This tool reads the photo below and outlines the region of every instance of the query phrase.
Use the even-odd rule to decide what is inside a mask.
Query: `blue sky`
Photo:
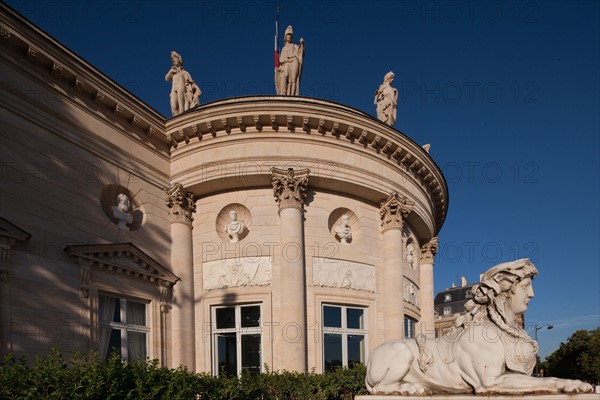
[[[464,274],[470,283],[478,280],[479,274],[498,262],[524,257],[532,258],[541,273],[534,283],[535,296],[526,315],[527,324],[554,324],[554,330],[539,332],[542,357],[553,351],[577,329],[592,329],[600,325],[599,110],[600,2],[523,2],[377,1],[317,2],[281,1],[280,37],[288,23],[293,25],[296,43],[303,36],[307,45],[300,95],[337,101],[374,115],[373,94],[388,70],[396,72],[395,87],[400,90],[397,129],[421,144],[432,143],[431,154],[447,177],[450,194],[449,214],[440,235],[440,248],[435,267],[436,291],[444,289]],[[275,2],[160,1],[7,1],[9,5],[165,116],[170,115],[168,97],[171,85],[163,80],[170,66],[170,50],[176,50],[184,57],[184,65],[203,90],[202,103],[229,97],[273,93],[273,45]]]

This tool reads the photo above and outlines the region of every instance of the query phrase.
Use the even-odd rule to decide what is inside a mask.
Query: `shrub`
[[[323,374],[290,372],[267,372],[259,374],[244,373],[241,377],[222,375],[216,377],[205,373],[194,373],[183,367],[172,369],[159,367],[157,360],[138,360],[125,362],[115,353],[105,362],[101,362],[97,354],[89,356],[79,353],[73,353],[68,363],[58,349],[45,356],[37,356],[32,366],[28,365],[25,359],[18,359],[9,353],[0,363],[0,399],[74,399],[97,400],[142,399],[196,400],[198,394],[202,400],[260,399],[265,400],[352,400],[356,394],[365,394],[364,380],[366,368],[358,363],[350,368],[341,368]]]

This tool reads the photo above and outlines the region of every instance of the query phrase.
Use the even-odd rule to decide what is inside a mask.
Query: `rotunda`
[[[437,235],[447,214],[448,190],[442,173],[427,151],[402,133],[363,112],[340,104],[311,98],[280,96],[264,96],[228,99],[206,104],[168,120],[165,131],[171,148],[171,179],[174,186],[166,192],[171,198],[193,196],[195,204],[172,205],[172,269],[181,280],[173,289],[173,364],[195,365],[199,371],[260,371],[266,363],[271,370],[321,371],[355,362],[365,362],[370,349],[387,339],[414,336],[416,329],[432,336],[434,329],[433,259],[437,248]]]

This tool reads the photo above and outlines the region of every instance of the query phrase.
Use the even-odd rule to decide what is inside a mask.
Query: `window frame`
[[[211,306],[211,363],[212,375],[219,376],[220,372],[219,364],[218,343],[218,335],[225,333],[236,333],[236,372],[239,377],[243,373],[242,359],[242,336],[260,334],[260,361],[259,363],[260,373],[264,372],[263,320],[264,311],[262,302],[249,303],[222,305],[215,305]],[[257,327],[242,327],[241,310],[244,307],[251,307],[258,306],[260,311],[259,324]],[[217,329],[217,309],[234,308],[234,327]]]
[[[322,344],[321,348],[322,354],[322,368],[324,372],[328,370],[326,366],[325,351],[325,347],[326,343],[325,338],[325,334],[336,334],[341,335],[342,343],[342,363],[341,367],[348,368],[348,335],[362,335],[364,344],[362,365],[366,365],[369,356],[368,347],[368,307],[344,304],[326,303],[325,302],[321,304],[321,317],[322,331],[321,336]],[[341,308],[341,319],[340,323],[341,327],[327,327],[325,324],[325,307]],[[347,313],[347,309],[357,309],[363,311],[363,328],[348,328]]]
[[[151,329],[149,325],[150,317],[150,301],[138,299],[113,293],[98,292],[98,326],[100,330],[104,327],[120,331],[121,349],[121,358],[126,361],[130,361],[136,359],[129,356],[129,341],[128,332],[145,333],[145,358],[148,358],[150,347],[150,341]],[[100,311],[101,296],[113,298],[119,302],[119,318],[120,322],[112,321],[103,321]],[[140,325],[127,322],[127,302],[142,304],[144,307],[144,313],[145,325]],[[104,362],[110,357],[110,352],[104,355]],[[98,350],[102,353],[101,349]]]

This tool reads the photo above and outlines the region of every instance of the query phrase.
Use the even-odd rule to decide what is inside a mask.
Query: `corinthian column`
[[[404,318],[403,281],[404,248],[402,240],[402,231],[405,220],[414,207],[414,203],[396,192],[392,192],[387,199],[381,203],[380,210],[383,240],[383,269],[384,291],[384,340],[403,338]]]
[[[182,280],[173,287],[172,312],[172,358],[173,368],[182,365],[187,366],[191,371],[195,371],[195,323],[194,300],[193,261],[192,236],[192,215],[196,209],[194,197],[191,193],[186,192],[181,184],[175,183],[171,188],[165,188],[165,196],[166,204],[170,209],[171,231],[171,262],[172,272]]]
[[[303,230],[304,210],[304,200],[310,171],[308,169],[296,170],[292,168],[286,170],[271,168],[274,195],[279,207],[280,225],[280,242],[281,256],[279,260],[280,274],[280,318],[279,325],[282,335],[276,335],[275,340],[281,340],[279,350],[282,355],[281,364],[277,369],[303,372],[307,370],[307,333],[306,310],[304,240]]]
[[[421,310],[420,331],[428,337],[435,338],[434,315],[434,286],[433,275],[434,257],[438,250],[438,238],[434,237],[429,241],[421,246],[420,270],[421,298]]]

